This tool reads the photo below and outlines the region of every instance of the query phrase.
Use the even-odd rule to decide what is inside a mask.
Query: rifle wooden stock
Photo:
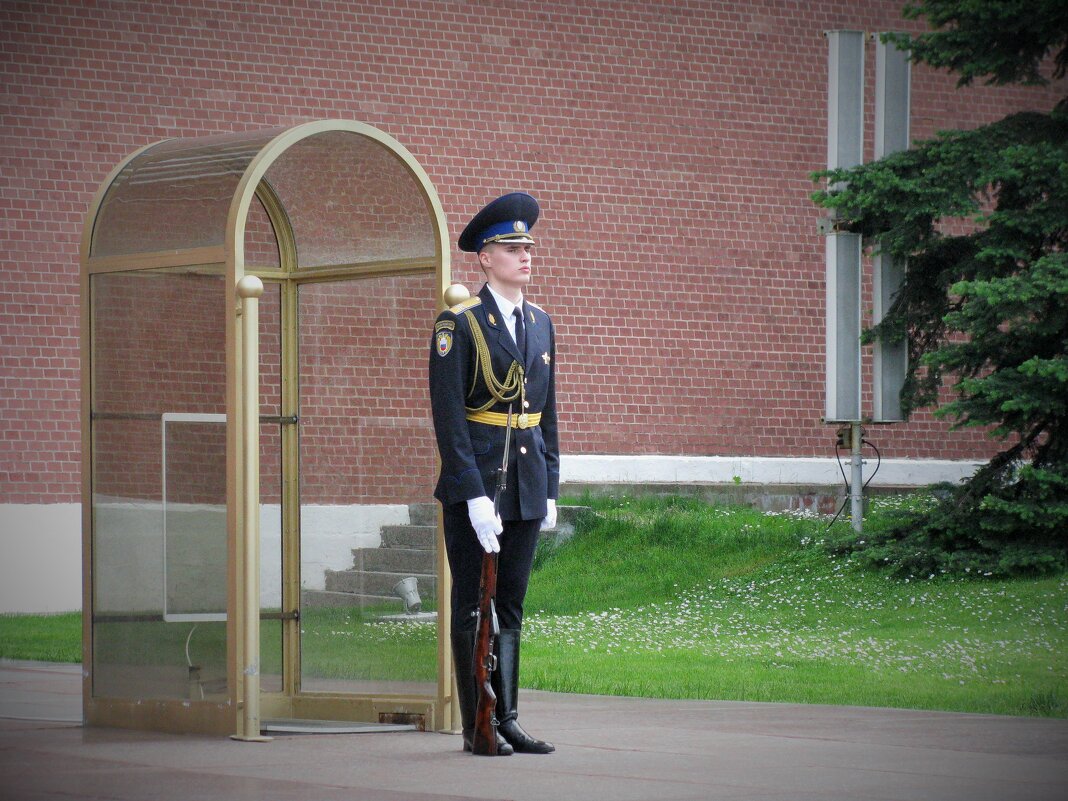
[[[496,667],[497,658],[494,652],[494,646],[499,630],[495,606],[497,575],[497,553],[485,553],[483,557],[480,587],[480,594],[474,658],[474,670],[477,693],[477,702],[472,741],[472,753],[480,755],[497,756],[497,722],[495,711],[497,699],[491,684],[491,676]]]
[[[474,669],[477,697],[474,731],[472,735],[472,750],[474,754],[497,756],[497,741],[496,696],[491,683],[491,677],[497,666],[497,658],[494,652],[494,645],[500,630],[495,605],[498,559],[498,553],[483,553],[474,659]],[[497,475],[493,504],[494,516],[498,515],[502,496],[507,487],[507,477],[512,430],[513,410],[511,404],[508,409],[503,452],[502,465]]]

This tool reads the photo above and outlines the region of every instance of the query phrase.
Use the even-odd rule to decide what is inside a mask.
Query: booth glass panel
[[[437,507],[432,495],[436,476],[436,451],[427,398],[427,357],[436,304],[436,279],[433,273],[302,285],[299,290],[301,526],[301,687],[302,691],[434,693],[436,689],[437,661],[436,600]]]
[[[224,281],[220,275],[174,272],[97,274],[91,277],[91,408],[93,632],[93,695],[116,698],[196,699],[226,698],[226,471]]]
[[[296,240],[299,269],[405,260],[434,260],[437,253],[433,221],[423,189],[402,161],[376,141],[351,132],[333,131],[309,137],[291,146],[265,174],[287,209]]]
[[[252,160],[270,140],[285,129],[268,129],[254,132],[169,140],[159,143],[137,156],[116,176],[101,204],[96,220],[91,250],[92,258],[223,245],[229,209],[242,176]]]
[[[280,269],[281,263],[278,245],[270,218],[258,196],[254,196],[250,204],[245,226],[244,253],[246,272],[261,270]],[[266,298],[260,300],[263,307]]]
[[[261,461],[260,490],[261,501],[260,510],[261,567],[260,576],[261,618],[260,632],[261,690],[265,692],[281,692],[283,687],[282,620],[280,614],[283,610],[283,575],[281,474],[278,468],[282,449],[281,426],[273,420],[262,420],[260,428],[260,457]]]
[[[226,620],[227,595],[226,415],[164,413],[162,423],[163,550],[164,622],[217,622]]]
[[[267,282],[259,302],[260,404],[260,511],[261,569],[260,582],[262,619],[260,629],[261,690],[265,692],[281,692],[283,688],[282,669],[282,622],[279,614],[283,611],[283,560],[282,429],[281,374],[282,335],[281,316],[281,292],[278,284]]]

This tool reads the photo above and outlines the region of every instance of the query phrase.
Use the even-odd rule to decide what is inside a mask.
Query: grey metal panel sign
[[[828,103],[828,168],[849,167],[859,165],[863,159],[863,98],[864,34],[860,31],[827,31],[829,50]]]
[[[861,238],[859,234],[837,233],[826,236],[826,288],[827,292],[826,371],[826,403],[825,418],[829,421],[859,421],[861,417],[861,360],[860,337],[861,269]]]
[[[874,37],[876,50],[875,159],[909,147],[910,83],[910,64],[906,52],[880,41],[878,35]],[[877,339],[874,346],[873,363],[873,419],[882,422],[901,421],[903,417],[900,401],[900,394],[907,370],[907,347],[905,342],[885,342]],[[884,317],[904,283],[905,265],[885,256],[876,256],[873,267],[873,322],[878,324]]]
[[[893,45],[884,43],[875,35],[876,68],[875,105],[875,143],[874,158],[879,159],[888,154],[907,149],[909,145],[910,75],[910,65],[907,52],[900,50]]]
[[[887,342],[877,338],[874,343],[873,366],[873,421],[894,422],[904,420],[899,394],[904,384],[907,368],[907,345],[905,341]],[[876,255],[873,265],[873,320],[877,323],[883,319],[904,283],[904,265],[896,262],[888,256]]]
[[[861,313],[861,239],[858,234],[832,233],[826,237],[826,401],[825,418],[829,421],[859,421],[861,417],[861,358],[860,335]],[[828,168],[859,166],[863,158],[863,122],[864,34],[859,31],[828,31]]]

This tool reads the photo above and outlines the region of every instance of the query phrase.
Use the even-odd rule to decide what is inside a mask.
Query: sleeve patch
[[[453,344],[453,333],[449,330],[441,330],[436,333],[435,342],[436,340],[436,350],[439,356],[444,357],[450,352]]]

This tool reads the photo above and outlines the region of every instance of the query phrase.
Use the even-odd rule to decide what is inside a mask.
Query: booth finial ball
[[[258,298],[264,293],[264,286],[261,280],[257,276],[251,275],[245,275],[237,282],[237,293],[240,298]]]
[[[450,285],[444,292],[443,297],[446,306],[451,307],[457,305],[470,297],[469,290],[462,284],[455,283]]]

